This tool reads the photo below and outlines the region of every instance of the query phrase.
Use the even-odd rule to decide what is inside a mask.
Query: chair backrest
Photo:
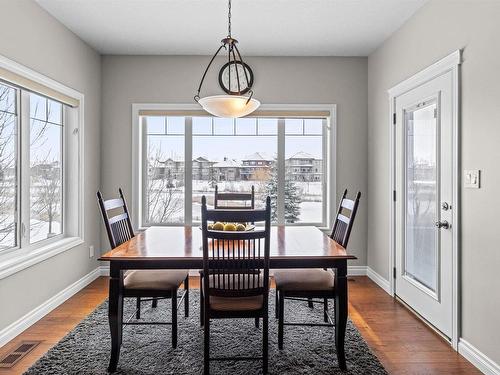
[[[330,237],[346,249],[352,228],[357,211],[361,194],[361,192],[357,192],[355,200],[353,200],[346,198],[347,194],[347,189],[345,189],[340,202],[333,226],[332,232]]]
[[[119,190],[120,198],[108,199],[110,200],[104,200],[100,191],[97,192],[97,197],[99,206],[110,244],[112,249],[129,240],[134,237],[134,233],[132,225],[124,196],[121,187]],[[120,210],[123,211],[113,216],[108,215],[111,210]]]
[[[266,198],[266,208],[261,210],[224,210],[218,209],[208,210],[206,204],[206,197],[202,196],[203,269],[204,273],[203,286],[205,295],[209,295],[225,297],[241,297],[263,295],[266,305],[269,288],[269,264],[271,216],[270,197]],[[264,227],[257,227],[251,231],[221,231],[209,230],[207,226],[208,221],[233,222],[265,222]]]
[[[218,192],[218,185],[215,186],[214,207],[216,209],[243,209],[248,208],[255,209],[255,201],[254,186],[252,185],[250,193],[222,193]],[[242,202],[242,205],[232,205],[234,206],[226,205],[221,205],[220,203],[221,201]],[[247,205],[247,202],[250,202],[250,205]]]

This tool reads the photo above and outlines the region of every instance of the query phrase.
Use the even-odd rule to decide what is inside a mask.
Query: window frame
[[[30,113],[29,102],[29,92],[45,97],[47,96],[35,89],[16,84],[0,78],[0,83],[16,89],[17,131],[17,170],[16,246],[11,248],[0,251],[0,280],[22,270],[84,243],[84,146],[84,95],[79,92],[26,67],[0,55],[0,67],[21,77],[32,83],[61,94],[79,103],[75,108],[63,104],[62,113],[63,128],[61,138],[62,198],[62,233],[33,243],[29,243],[29,230],[25,232],[27,237],[23,239],[21,225],[22,221],[29,224],[30,215],[26,216],[30,204],[25,197],[29,195],[29,159],[25,155],[30,153],[29,146]],[[59,100],[48,97],[50,100]]]
[[[168,223],[148,224],[145,219],[145,209],[143,209],[145,197],[144,189],[146,168],[144,155],[146,148],[145,119],[139,114],[149,111],[162,111],[175,113],[175,116],[181,116],[185,113],[185,135],[184,160],[192,160],[193,129],[191,120],[193,116],[212,116],[200,111],[200,107],[195,104],[169,104],[147,103],[132,103],[132,221],[135,229],[140,230],[146,229],[150,226],[187,226],[198,224],[192,221],[192,163],[185,163],[184,219],[184,223]],[[322,172],[324,176],[322,189],[323,195],[322,216],[324,222],[306,223],[284,223],[284,183],[279,183],[278,201],[277,208],[279,221],[274,225],[301,226],[316,226],[323,230],[330,228],[336,199],[336,148],[337,126],[336,117],[337,109],[335,104],[270,104],[260,106],[259,111],[267,111],[274,114],[265,117],[278,118],[277,142],[278,166],[278,180],[284,182],[286,171],[284,155],[285,149],[285,127],[280,125],[281,120],[284,126],[285,116],[274,115],[278,112],[311,112],[326,111],[330,113],[323,122],[323,132],[322,136],[323,148],[323,161]]]

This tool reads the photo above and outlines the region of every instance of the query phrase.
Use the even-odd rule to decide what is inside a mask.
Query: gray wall
[[[500,325],[496,324],[500,307],[500,279],[497,272],[500,261],[498,220],[500,187],[500,170],[498,165],[500,160],[500,52],[499,48],[500,22],[500,1],[432,1],[419,10],[408,22],[369,57],[368,109],[369,127],[368,133],[369,163],[368,189],[369,193],[368,222],[377,224],[368,226],[368,265],[385,278],[389,279],[389,133],[389,104],[386,90],[457,49],[464,48],[464,62],[461,69],[462,85],[462,128],[461,133],[462,169],[482,169],[482,187],[478,190],[463,189],[461,202],[462,216],[462,251],[461,255],[462,289],[462,336],[473,345],[496,362],[500,364]]]
[[[337,193],[346,186],[350,191],[361,190],[364,194],[367,189],[367,58],[277,57],[255,57],[247,59],[255,73],[256,81],[254,89],[256,97],[263,103],[338,104],[338,138]],[[102,162],[101,177],[104,194],[115,194],[120,185],[124,188],[130,200],[131,191],[131,103],[193,103],[193,97],[204,69],[209,60],[209,56],[180,56],[168,57],[146,56],[103,56],[102,125]],[[351,264],[366,265],[366,228],[367,206],[364,196],[350,244],[350,250],[360,258]],[[207,78],[204,93],[222,92],[216,86],[216,67]],[[102,240],[104,249],[107,241]]]
[[[89,258],[88,244],[100,245],[100,223],[94,194],[99,186],[100,137],[99,137],[101,78],[101,64],[99,55],[32,1],[26,0],[0,0],[0,6],[2,17],[2,35],[0,39],[0,54],[79,91],[85,94],[85,185],[84,189],[85,199],[85,244],[56,256],[4,279],[0,280],[0,299],[1,303],[0,326],[1,330],[98,266],[98,261]]]

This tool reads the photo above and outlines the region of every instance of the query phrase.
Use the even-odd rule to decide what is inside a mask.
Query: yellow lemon
[[[231,223],[228,223],[224,225],[224,231],[235,231],[236,229],[236,228],[235,224]]]
[[[215,230],[224,230],[224,224],[220,222],[217,222],[213,224],[212,229]]]
[[[246,230],[246,226],[240,223],[240,224],[237,225],[236,228],[237,231],[244,231]]]
[[[208,230],[212,230],[213,229],[213,225],[215,224],[210,223],[208,224],[207,225]]]

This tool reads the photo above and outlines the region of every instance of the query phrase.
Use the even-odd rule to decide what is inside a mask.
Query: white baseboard
[[[366,275],[379,286],[385,291],[389,294],[391,294],[390,289],[390,282],[384,278],[368,266],[367,269]]]
[[[100,266],[99,268],[100,272],[100,276],[109,276],[110,272],[110,268],[109,265],[103,265],[105,266]]]
[[[496,363],[472,345],[467,341],[463,339],[459,339],[458,348],[459,353],[476,367],[482,372],[487,375],[500,375],[500,364]]]
[[[366,276],[367,274],[367,267],[365,266],[348,266],[348,276]],[[109,266],[100,266],[100,276],[109,276]],[[199,276],[199,271],[194,269],[189,271],[189,275],[192,276]],[[272,275],[272,270],[270,270],[270,274]]]
[[[348,266],[348,268],[347,272],[348,276],[366,276],[367,274],[367,266]]]
[[[1,347],[28,328],[64,302],[100,276],[102,274],[99,267],[67,287],[19,319],[0,331],[0,347]]]

